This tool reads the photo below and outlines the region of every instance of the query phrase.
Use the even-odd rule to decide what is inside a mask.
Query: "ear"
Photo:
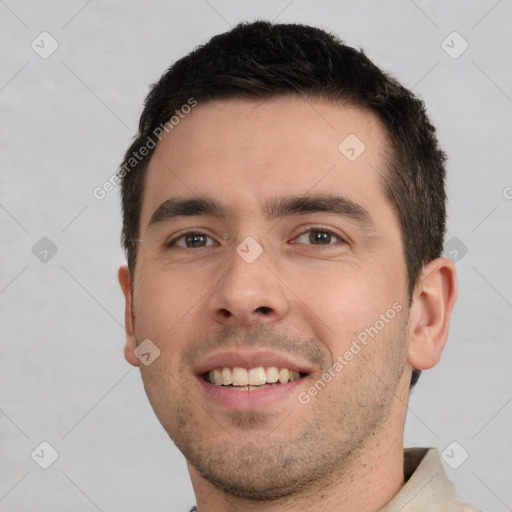
[[[414,368],[421,370],[431,368],[439,362],[448,334],[451,312],[457,296],[456,272],[453,262],[447,258],[437,258],[424,266],[420,277],[413,293],[413,302],[411,306],[411,315],[410,332],[407,363]]]
[[[124,350],[124,354],[126,361],[134,366],[139,366],[139,359],[134,355],[134,351],[137,345],[134,330],[135,315],[133,305],[133,293],[130,274],[127,264],[119,268],[118,277],[121,288],[125,297],[125,322],[126,340]]]

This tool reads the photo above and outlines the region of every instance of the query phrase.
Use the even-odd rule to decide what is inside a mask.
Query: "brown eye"
[[[214,245],[215,243],[212,238],[203,233],[199,232],[190,232],[181,235],[167,243],[167,246],[170,247],[174,246],[186,248],[197,248],[209,246]]]
[[[185,236],[185,245],[188,247],[200,247],[205,246],[207,241],[207,237],[205,235],[199,234],[190,234]]]
[[[328,230],[322,229],[309,229],[303,233],[295,239],[294,243],[298,243],[310,245],[333,245],[338,242],[345,242],[340,237]]]
[[[332,234],[328,232],[324,231],[317,231],[311,230],[309,233],[309,240],[311,244],[328,244],[330,243],[332,238]]]

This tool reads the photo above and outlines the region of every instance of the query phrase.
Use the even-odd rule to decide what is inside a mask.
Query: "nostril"
[[[272,310],[271,308],[267,307],[260,307],[256,309],[256,311],[260,312],[266,315],[270,313]]]
[[[221,313],[222,313],[224,317],[229,318],[231,315],[230,311],[229,311],[226,309],[221,309]]]

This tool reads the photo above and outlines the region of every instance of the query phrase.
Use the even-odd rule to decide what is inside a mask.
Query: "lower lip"
[[[224,386],[218,386],[207,382],[200,376],[198,380],[210,399],[233,411],[246,411],[258,409],[274,404],[288,397],[294,393],[301,384],[302,378],[283,384],[279,384],[261,389],[251,390],[240,390],[234,389]]]

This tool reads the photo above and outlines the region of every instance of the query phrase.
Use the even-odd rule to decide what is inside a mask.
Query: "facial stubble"
[[[253,501],[274,501],[303,493],[313,486],[326,488],[333,479],[351,479],[356,462],[371,440],[386,424],[404,368],[407,345],[408,319],[404,311],[393,320],[401,323],[392,330],[389,325],[359,353],[310,403],[303,405],[297,400],[295,406],[289,410],[268,412],[232,412],[220,415],[212,413],[202,406],[200,396],[194,396],[186,382],[190,377],[182,370],[173,375],[168,372],[142,371],[146,391],[155,411],[166,431],[195,470],[216,488],[232,496]],[[311,339],[300,341],[288,339],[281,334],[272,339],[272,331],[266,329],[263,338],[256,334],[244,338],[248,344],[255,336],[265,340],[265,346],[318,347],[319,341]],[[326,372],[334,364],[326,351],[314,350],[315,358],[322,361],[317,378]]]

